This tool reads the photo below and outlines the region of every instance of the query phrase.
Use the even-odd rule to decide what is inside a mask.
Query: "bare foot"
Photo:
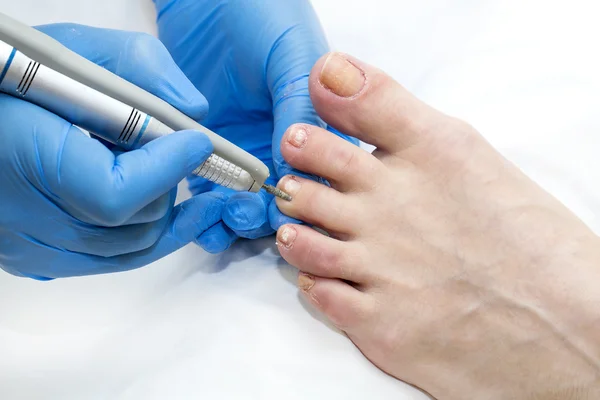
[[[295,168],[328,178],[331,188],[296,177],[286,177],[278,185],[293,196],[293,202],[278,201],[278,207],[285,213],[328,231],[330,238],[306,226],[287,225],[278,230],[279,249],[284,259],[301,270],[299,285],[308,300],[349,336],[372,362],[391,375],[421,388],[438,399],[599,399],[597,379],[600,368],[599,322],[600,318],[600,248],[598,239],[583,223],[496,152],[470,125],[442,114],[416,99],[397,83],[378,70],[346,55],[334,54],[319,61],[311,76],[311,95],[317,111],[332,126],[378,147],[372,155],[317,127],[302,125],[291,126],[282,144],[283,156]]]

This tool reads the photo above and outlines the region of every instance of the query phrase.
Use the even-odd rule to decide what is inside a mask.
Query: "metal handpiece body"
[[[175,131],[149,115],[70,78],[31,59],[6,43],[0,41],[0,92],[20,98],[46,109],[73,124],[107,141],[127,150],[136,149],[155,139]],[[213,153],[194,173],[222,186],[238,191],[247,191],[258,192],[261,187],[248,172]]]

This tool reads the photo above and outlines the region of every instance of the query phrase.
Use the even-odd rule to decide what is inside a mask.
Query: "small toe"
[[[288,216],[322,228],[329,232],[351,237],[355,235],[362,224],[361,218],[362,214],[355,211],[361,209],[358,200],[339,192],[332,188],[297,176],[286,176],[279,182],[278,187],[292,197],[292,201],[287,201],[277,198],[276,203],[279,210]]]
[[[363,191],[374,187],[374,179],[380,175],[384,165],[379,160],[363,149],[321,128],[304,124],[295,124],[288,129],[281,144],[281,152],[287,162],[296,169],[325,178],[333,188],[341,192],[356,191]]]
[[[370,316],[374,314],[376,305],[375,299],[368,294],[360,291],[342,280],[319,277],[300,273],[298,279],[298,285],[301,291],[310,303],[325,315],[334,325],[350,334],[357,328],[369,320]]]
[[[304,272],[327,278],[337,278],[360,284],[368,283],[370,275],[365,261],[367,253],[360,242],[344,242],[324,235],[307,226],[295,225],[285,225],[278,230],[277,239],[278,248],[283,258],[289,263]]]

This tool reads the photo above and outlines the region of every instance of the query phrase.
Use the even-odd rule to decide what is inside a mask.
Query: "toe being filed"
[[[343,330],[352,333],[353,328],[360,326],[369,320],[376,310],[376,303],[373,297],[367,293],[361,292],[347,283],[340,280],[313,276],[300,273],[298,280],[298,285],[301,291],[308,301],[326,316],[334,325]]]
[[[318,276],[329,278],[337,278],[359,284],[364,284],[370,279],[366,261],[366,252],[362,244],[357,242],[344,242],[326,236],[306,226],[296,225],[284,225],[277,232],[277,242],[280,253],[286,261],[300,270]]]
[[[381,150],[392,153],[398,152],[416,143],[424,133],[430,130],[431,121],[436,121],[441,114],[431,108],[419,100],[384,72],[348,55],[339,53],[330,53],[317,62],[310,75],[309,88],[312,101],[317,112],[329,125],[344,133],[376,146]],[[348,88],[361,89],[353,93]],[[352,84],[351,80],[356,80],[357,84]],[[362,84],[357,83],[362,79]]]
[[[277,187],[287,193],[293,198],[290,202],[277,198],[276,203],[280,211],[291,217],[322,228],[327,231],[331,231],[350,236],[354,236],[361,225],[361,213],[355,212],[361,208],[357,200],[332,188],[316,182],[296,176],[286,176],[279,183]]]
[[[297,124],[288,129],[281,144],[282,154],[288,163],[295,168],[327,179],[333,188],[343,192],[358,190],[365,190],[373,186],[373,178],[380,176],[380,172],[383,168],[382,163],[365,150],[321,128],[304,124]]]

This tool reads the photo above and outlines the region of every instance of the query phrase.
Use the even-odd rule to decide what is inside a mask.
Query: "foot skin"
[[[415,385],[439,399],[576,399],[599,398],[596,385],[600,362],[600,348],[597,337],[600,304],[598,239],[582,222],[495,151],[472,127],[426,106],[382,72],[347,55],[330,54],[318,62],[310,78],[311,97],[318,113],[330,126],[378,147],[372,155],[315,126],[295,125],[288,130],[282,144],[283,155],[293,167],[329,179],[331,188],[294,176],[284,177],[278,187],[293,195],[293,201],[276,203],[282,212],[329,232],[328,237],[306,226],[286,225],[278,230],[278,245],[282,256],[301,271],[297,283],[307,299],[347,335],[375,365],[395,377]]]

